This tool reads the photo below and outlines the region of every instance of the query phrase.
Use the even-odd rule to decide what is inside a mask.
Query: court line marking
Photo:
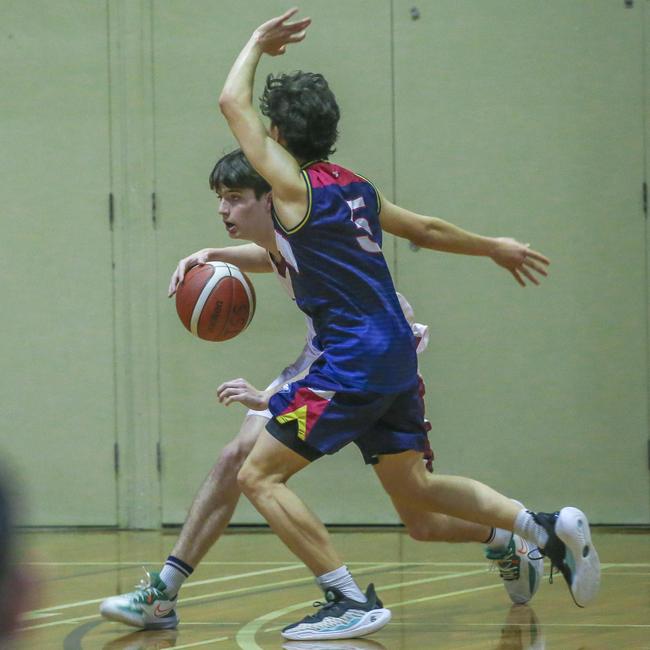
[[[243,650],[263,650],[255,641],[255,636],[264,624],[287,613],[310,606],[314,600],[309,600],[270,612],[250,621],[241,628],[237,633],[235,639],[239,647]],[[464,572],[431,578],[395,583],[391,585],[382,586],[382,592],[397,588],[435,582],[443,580],[459,578],[487,573],[484,567],[483,569]],[[487,587],[479,587],[478,589],[494,588],[497,587],[502,588],[501,583],[494,585],[490,585]],[[273,631],[282,628],[273,628],[268,631]],[[451,592],[454,594],[458,592]]]
[[[313,582],[313,576],[298,579],[268,583],[251,587],[240,588],[232,590],[216,592],[182,599],[184,603],[187,602],[219,596],[248,593],[254,593],[259,592],[270,587],[272,588],[282,586],[301,584],[307,584]],[[21,631],[26,632],[32,630],[68,624],[93,618],[101,618],[99,614],[82,617],[76,617],[64,620],[36,625],[22,627]],[[387,568],[393,568],[394,563],[383,563],[358,572],[358,575],[362,575],[371,570]],[[104,599],[100,599],[92,601],[83,601],[83,604],[90,604],[100,602]],[[298,567],[304,568],[302,564]],[[78,605],[79,603],[69,605]],[[267,573],[270,571],[260,572]]]
[[[190,587],[233,580],[246,577],[250,577],[290,570],[305,568],[303,564],[294,563],[292,565],[240,574],[234,574],[217,578],[200,581],[190,582],[183,586],[186,589]],[[32,610],[27,614],[40,614],[93,604],[99,603],[109,596],[105,596],[100,598],[64,604],[36,610]]]
[[[215,643],[227,640],[231,637],[223,637],[215,638],[204,641],[187,644],[181,645],[173,645],[177,650],[181,650],[183,649],[196,647],[209,644],[211,643]]]

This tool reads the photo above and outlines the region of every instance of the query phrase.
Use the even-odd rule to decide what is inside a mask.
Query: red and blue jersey
[[[285,229],[274,210],[273,218],[278,246],[288,265],[296,301],[300,309],[312,320],[319,348],[324,352],[313,364],[310,372],[325,389],[347,391],[361,390],[382,393],[397,393],[417,384],[417,367],[415,339],[401,309],[389,271],[381,250],[382,232],[379,220],[380,199],[373,185],[361,176],[326,160],[307,165],[302,172],[308,194],[308,211],[300,224],[291,229]]]

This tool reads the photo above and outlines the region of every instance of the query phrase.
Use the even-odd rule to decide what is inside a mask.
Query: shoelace
[[[547,555],[539,548],[535,548],[527,553],[528,558],[534,561],[541,560]],[[549,577],[549,584],[553,584],[553,578],[554,574],[558,572],[558,570],[551,561],[551,565]],[[538,554],[537,556],[533,556],[536,551]]]
[[[512,552],[499,560],[493,560],[491,564],[490,571],[498,569],[500,577],[504,580],[509,581],[518,580],[520,575],[520,564],[517,557]]]
[[[151,584],[151,574],[143,568],[147,578],[141,578],[139,582],[135,586],[136,591],[134,595],[134,600],[137,602],[149,602],[152,600],[151,596],[156,596],[160,594],[159,590]]]

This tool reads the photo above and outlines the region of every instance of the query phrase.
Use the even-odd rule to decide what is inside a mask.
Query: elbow
[[[222,114],[227,117],[232,110],[235,104],[234,99],[231,95],[225,92],[222,92],[219,98],[218,103],[219,109]]]

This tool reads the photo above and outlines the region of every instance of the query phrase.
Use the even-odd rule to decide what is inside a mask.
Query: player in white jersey
[[[194,499],[181,532],[161,571],[151,572],[141,586],[133,592],[108,598],[101,603],[100,612],[108,619],[147,629],[173,628],[179,623],[176,611],[177,594],[184,581],[193,571],[207,552],[216,542],[229,522],[241,494],[236,481],[237,473],[271,416],[270,412],[259,408],[269,395],[284,384],[305,374],[320,351],[313,343],[314,333],[310,321],[306,319],[307,338],[301,354],[262,392],[241,379],[227,383],[238,385],[241,392],[226,402],[240,401],[257,409],[248,411],[237,435],[224,449]],[[240,151],[235,151],[221,159],[211,174],[210,187],[220,195],[220,214],[231,238],[256,242],[232,247],[203,249],[181,260],[170,281],[169,294],[173,294],[189,268],[208,261],[223,261],[237,265],[247,273],[274,272],[291,299],[293,295],[290,277],[277,250],[270,215],[269,187],[250,166]],[[489,558],[495,560],[512,602],[527,602],[538,587],[542,572],[542,561],[528,559],[526,545],[506,531],[499,531],[442,515],[420,512],[397,503],[398,512],[411,537],[419,541],[488,542]],[[411,307],[403,297],[399,296],[403,311],[418,343],[418,354],[425,350],[428,342],[428,328],[415,322]],[[411,229],[402,233],[425,245],[416,225],[412,224]],[[427,453],[425,461],[431,461]]]

